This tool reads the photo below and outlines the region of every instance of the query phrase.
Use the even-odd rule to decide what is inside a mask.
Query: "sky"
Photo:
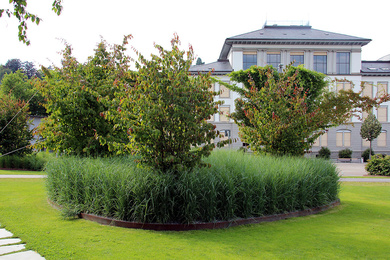
[[[59,17],[51,10],[52,0],[27,0],[27,11],[36,14],[43,20],[39,25],[30,24],[27,33],[32,45],[26,46],[18,40],[17,19],[4,16],[0,19],[0,64],[5,64],[7,60],[15,58],[25,61],[33,62],[38,66],[60,66],[61,56],[60,52],[64,49],[64,41],[72,45],[74,55],[79,62],[86,62],[102,38],[111,44],[121,44],[124,35],[132,34],[133,38],[128,44],[142,53],[145,57],[149,57],[150,53],[157,53],[152,44],[156,43],[166,48],[170,48],[170,41],[175,33],[179,35],[184,50],[188,50],[189,43],[193,46],[195,54],[207,63],[216,61],[226,38],[261,29],[266,21],[289,21],[310,22],[311,28],[370,39],[373,40],[362,49],[362,60],[376,60],[390,53],[390,34],[387,29],[389,24],[388,0],[358,1],[342,1],[338,0],[318,1],[294,0],[263,1],[242,0],[238,1],[200,0],[193,1],[179,0],[141,0],[137,1],[121,0],[63,0],[63,12]],[[1,0],[0,9],[13,7],[5,0]],[[129,50],[128,55],[135,57],[134,53]]]

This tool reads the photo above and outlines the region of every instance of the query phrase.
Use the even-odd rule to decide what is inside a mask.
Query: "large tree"
[[[264,152],[279,155],[287,154],[294,155],[301,155],[312,146],[313,142],[328,128],[348,122],[352,115],[359,109],[367,110],[371,107],[389,99],[389,96],[373,99],[360,96],[361,92],[355,94],[352,90],[336,93],[327,89],[328,84],[325,80],[325,75],[317,72],[306,69],[302,66],[296,67],[289,66],[283,72],[279,72],[271,66],[263,67],[254,66],[247,70],[234,72],[230,75],[232,80],[243,83],[244,87],[230,86],[231,89],[240,93],[242,97],[236,100],[236,112],[231,115],[240,128],[240,134],[243,141],[250,144],[251,149],[257,152]]]
[[[18,70],[14,73],[10,73],[5,75],[1,81],[0,89],[0,93],[4,95],[9,95],[15,99],[20,101],[29,102],[29,110],[31,115],[36,115],[43,116],[47,115],[46,110],[43,105],[44,101],[43,97],[37,90],[33,85],[31,80],[29,80],[27,76],[20,70]]]
[[[102,156],[116,153],[110,150],[107,143],[126,141],[126,132],[119,131],[117,126],[105,119],[103,113],[109,110],[109,105],[119,107],[119,100],[115,98],[115,92],[129,87],[131,83],[128,59],[124,53],[124,45],[118,45],[110,46],[103,40],[97,47],[93,56],[89,57],[88,61],[83,64],[78,62],[72,55],[72,47],[68,44],[63,53],[62,68],[56,68],[52,71],[45,69],[46,77],[42,80],[36,79],[36,84],[47,101],[45,106],[50,115],[39,127],[39,134],[43,137],[43,141],[36,146],[39,148],[46,148],[68,154],[83,156]],[[126,37],[124,44],[128,41]]]
[[[378,137],[381,132],[382,128],[381,124],[373,114],[369,114],[365,120],[364,121],[361,127],[360,134],[362,138],[370,142],[370,148],[369,158],[371,158],[372,145],[372,141]]]
[[[0,16],[1,18],[4,12],[8,17],[15,17],[19,22],[18,31],[19,41],[21,41],[27,45],[31,44],[27,36],[27,26],[30,21],[33,23],[39,24],[41,20],[38,16],[27,11],[27,0],[9,0],[9,4],[13,6],[13,10],[11,9],[0,9]],[[54,0],[52,4],[52,10],[58,15],[60,15],[62,10],[62,0]]]

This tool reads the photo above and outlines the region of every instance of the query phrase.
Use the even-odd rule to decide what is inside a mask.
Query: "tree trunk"
[[[370,144],[369,157],[369,161],[371,159],[372,147],[372,142],[370,139]]]

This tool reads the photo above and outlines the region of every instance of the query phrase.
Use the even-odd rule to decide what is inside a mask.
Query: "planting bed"
[[[142,228],[154,226],[153,223],[168,224],[164,229],[172,229],[171,223],[178,224],[196,229],[206,223],[220,227],[259,222],[274,218],[279,219],[298,215],[302,212],[311,213],[310,209],[323,208],[338,201],[339,177],[335,166],[326,161],[317,159],[258,157],[231,151],[220,150],[215,152],[205,160],[212,167],[196,169],[190,172],[182,172],[179,176],[158,173],[137,167],[132,158],[90,159],[65,158],[50,162],[47,166],[47,187],[50,200],[62,206],[64,214],[70,216],[83,213],[85,217],[93,215],[107,218],[110,223],[134,222]]]

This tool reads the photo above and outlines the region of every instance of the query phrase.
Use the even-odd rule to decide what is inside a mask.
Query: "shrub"
[[[210,168],[196,168],[192,171],[182,171],[179,175],[163,174],[143,168],[137,167],[134,158],[100,158],[94,159],[69,157],[51,161],[46,166],[48,195],[51,200],[63,206],[70,212],[83,212],[130,221],[168,223],[183,223],[208,222],[260,216],[288,212],[325,205],[337,199],[339,188],[339,177],[335,166],[326,161],[301,158],[254,157],[232,151],[219,150],[214,152],[203,162],[211,164]]]
[[[48,156],[41,153],[37,154],[32,154],[24,156],[9,155],[1,157],[0,158],[0,168],[18,169],[39,171],[44,169],[44,167],[47,162],[49,158],[49,156]]]
[[[366,162],[367,162],[369,158],[370,149],[368,147],[367,149],[363,151],[361,155],[365,163]],[[371,150],[371,156],[375,154],[373,150]]]
[[[142,163],[163,172],[177,173],[184,168],[190,169],[202,164],[202,157],[208,157],[215,146],[212,141],[216,136],[215,125],[206,121],[218,111],[218,105],[223,103],[219,101],[214,102],[214,96],[219,93],[209,90],[212,83],[211,73],[201,73],[195,77],[190,76],[189,69],[194,59],[192,47],[186,52],[179,49],[180,45],[179,37],[175,35],[171,42],[172,50],[167,50],[158,45],[154,45],[159,52],[159,56],[153,54],[150,61],[139,54],[139,62],[135,63],[139,73],[134,74],[135,85],[131,88],[127,88],[127,92],[120,99],[122,104],[114,107],[114,111],[109,112],[113,119],[120,124],[128,123],[127,131],[130,139],[126,148],[139,154]]]
[[[339,158],[351,158],[352,156],[353,151],[347,148],[347,149],[340,150],[338,154]]]
[[[390,156],[384,156],[380,154],[377,154],[376,156],[375,154],[367,164],[366,167],[365,167],[369,174],[370,175],[379,175],[390,176]]]
[[[25,107],[25,102],[16,100],[12,96],[8,94],[9,95],[0,95],[0,154],[7,155],[5,154],[11,153],[14,155],[19,155],[19,156],[31,153],[30,145],[30,141],[32,138],[32,132],[29,128],[28,117],[28,108]]]
[[[318,153],[318,157],[326,159],[330,159],[331,152],[329,148],[325,147],[321,147],[321,148]]]

